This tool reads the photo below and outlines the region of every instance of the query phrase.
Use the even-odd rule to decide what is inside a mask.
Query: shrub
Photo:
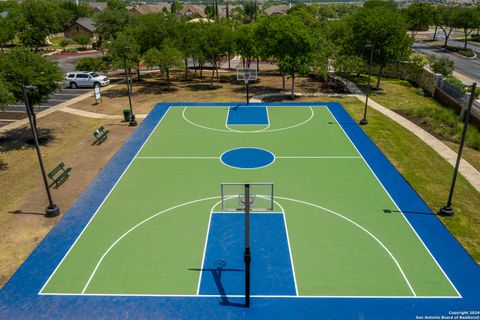
[[[437,134],[458,143],[460,140],[463,124],[460,119],[458,114],[453,110],[445,108],[417,108],[409,112],[409,114],[421,118],[421,121]],[[466,145],[476,150],[480,150],[480,130],[475,126],[471,125],[468,130],[468,133],[466,139]]]
[[[446,77],[450,76],[452,74],[454,67],[454,62],[451,60],[447,58],[439,58],[431,57],[430,60],[430,65],[432,69],[435,73],[439,73]]]

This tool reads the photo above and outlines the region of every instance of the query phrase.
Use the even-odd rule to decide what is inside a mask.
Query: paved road
[[[474,59],[469,59],[450,52],[441,48],[432,46],[419,42],[415,42],[412,48],[416,51],[422,53],[426,55],[440,57],[447,57],[455,62],[455,71],[462,74],[476,82],[480,83],[480,59],[478,56]]]
[[[452,32],[448,41],[448,46],[464,47],[464,40],[460,39],[454,39],[453,36],[464,36],[463,32],[457,31],[452,31]],[[467,43],[467,48],[471,49],[476,52],[480,54],[480,45],[469,41]],[[436,40],[444,42],[445,41],[445,37],[443,31],[439,28],[436,35]],[[427,33],[423,33],[422,36],[430,37],[433,38],[434,31],[432,31]]]

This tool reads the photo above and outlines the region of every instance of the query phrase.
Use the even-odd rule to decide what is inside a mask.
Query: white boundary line
[[[221,198],[219,196],[218,196],[194,200],[187,202],[168,208],[149,217],[138,223],[123,234],[115,241],[110,246],[104,253],[97,263],[95,267],[83,289],[81,294],[84,294],[96,272],[106,256],[113,248],[116,244],[120,242],[123,238],[143,224],[151,220],[157,216],[169,211],[188,205],[204,201]],[[416,295],[401,267],[397,260],[384,244],[365,228],[349,218],[342,215],[334,211],[318,205],[304,201],[280,196],[276,196],[276,198],[312,206],[335,215],[351,223],[366,233],[376,241],[390,256],[401,273],[414,296]],[[211,213],[216,212],[212,210],[220,204],[221,200],[211,209]],[[292,262],[292,271],[294,271],[293,260]],[[274,202],[278,205],[280,203]],[[294,279],[296,279],[295,274],[294,275]],[[283,209],[283,207],[279,206]]]
[[[461,299],[461,297],[455,296],[346,296],[333,296],[321,295],[317,296],[309,295],[304,296],[284,295],[251,295],[251,297],[258,298],[267,298],[312,299],[327,298],[344,299],[348,298],[349,299]],[[123,294],[113,294],[109,293],[105,294],[97,293],[86,293],[82,294],[76,293],[43,293],[39,295],[52,296],[90,296],[113,297],[148,297],[171,298],[221,298],[221,295],[190,295],[168,294],[133,294],[129,293]],[[230,298],[244,298],[244,295],[226,295]]]
[[[101,203],[95,212],[82,230],[68,250],[67,252],[56,267],[45,283],[40,290],[39,295],[44,289],[70,252],[82,235],[89,225],[93,220],[100,209],[108,198],[119,182],[123,177],[126,172],[143,148],[155,131],[162,121],[166,118],[168,113],[172,109],[169,107],[163,116],[150,133],[141,146],[122,173],[111,189]]]
[[[361,159],[361,157],[359,156],[278,156],[277,159]]]
[[[173,160],[203,160],[205,159],[220,160],[220,157],[216,156],[140,156],[135,159],[144,159]],[[362,157],[358,156],[275,156],[276,159],[362,159]],[[273,153],[265,149],[253,147],[247,147],[252,148],[265,150],[273,154]],[[224,153],[232,150],[244,148],[246,147],[241,147],[239,148],[231,149],[224,152]]]
[[[120,242],[123,238],[136,229],[140,226],[159,215],[172,210],[191,204],[208,200],[218,199],[221,196],[217,196],[213,197],[210,197],[191,201],[184,203],[168,208],[149,217],[143,220],[125,232],[111,244],[109,248],[107,249],[99,260],[82,290],[82,295],[86,291],[88,287],[96,272],[106,256],[113,248],[116,244]]]
[[[378,177],[374,171],[370,166],[356,146],[345,131],[341,124],[328,107],[327,109],[335,120],[345,135],[357,152],[362,158],[364,162],[372,173],[385,192],[393,203],[399,212],[401,212],[402,216],[427,251],[439,268],[458,295],[459,298],[462,298],[462,296],[446,273],[431,252],[408,220],[393,198]]]
[[[137,157],[137,159],[150,159],[169,160],[194,160],[213,159],[217,160],[219,159],[218,155],[217,157],[199,156],[198,156],[144,156],[140,157]]]
[[[383,243],[374,235],[368,230],[350,218],[346,217],[341,214],[334,211],[318,205],[304,201],[280,196],[276,196],[277,199],[281,199],[294,202],[301,203],[307,205],[312,206],[330,213],[335,215],[349,222],[357,227],[366,233],[378,243],[388,254],[396,265],[401,274],[408,286],[410,290],[415,298],[417,296],[409,281],[404,272],[401,266],[395,257]]]
[[[296,296],[299,296],[295,269],[293,261],[293,257],[290,244],[288,228],[287,227],[286,214],[284,209],[282,205],[276,201],[274,199],[274,203],[275,203],[281,208],[283,217],[286,235],[288,248],[290,257],[290,261],[292,270],[294,283],[295,291]]]
[[[110,247],[104,254],[98,263],[94,271],[91,275],[89,282],[93,278],[95,271],[98,267],[108,252],[125,236],[144,223],[163,213],[170,211],[183,206],[208,200],[218,199],[221,196],[215,196],[191,201],[169,208],[153,215],[134,226],[112,244]],[[352,220],[342,215],[331,210],[312,203],[285,197],[276,196],[276,198],[312,206],[333,214],[355,225],[368,234],[374,239],[389,253],[393,260],[397,263],[397,267],[402,271],[402,270],[398,263],[393,256],[384,245],[367,230]],[[260,297],[272,298],[277,297],[291,297],[306,298],[310,297],[315,298],[329,297],[350,298],[348,297],[357,298],[367,297],[384,298],[433,298],[440,298],[435,296],[419,296],[414,295],[414,296],[337,296],[256,296]],[[123,294],[89,294],[84,292],[88,285],[88,282],[84,288],[83,292],[79,294],[57,293],[38,293],[41,295],[83,295],[116,296],[120,296]],[[171,297],[203,297],[203,295],[169,295],[165,294],[161,295],[135,294],[131,296],[148,296]],[[461,296],[456,297],[454,296],[440,296],[443,298],[461,298]],[[274,202],[279,205],[284,212],[283,206],[282,208],[277,201]],[[221,203],[217,202],[213,209]],[[292,271],[294,271],[293,261],[292,263]],[[232,213],[219,212],[219,213],[232,214]],[[407,284],[409,284],[408,279],[405,278]],[[212,210],[210,214],[217,212]],[[218,295],[212,295],[212,297],[218,297]],[[258,214],[264,214],[266,213],[260,212]],[[295,278],[295,272],[294,274],[294,280]]]
[[[200,268],[201,269],[198,282],[197,289],[197,295],[199,295],[201,282],[203,275],[203,268],[205,260],[206,253],[209,235],[211,223],[212,215],[214,208],[219,205],[222,201],[223,200],[220,200],[211,208],[209,218],[208,226],[205,239],[204,247],[201,265]]]
[[[265,130],[263,131],[233,131],[233,129],[230,130],[214,128],[209,127],[198,124],[190,120],[186,117],[186,111],[188,107],[185,107],[182,112],[182,116],[184,119],[186,121],[192,125],[203,129],[220,132],[235,133],[265,133],[281,131],[295,128],[303,125],[310,121],[314,116],[314,111],[311,105],[307,107],[310,109],[311,113],[308,119],[300,123],[290,126],[281,128]],[[316,107],[321,107],[325,108],[326,106],[322,105],[314,106]],[[294,107],[297,108],[299,107]]]

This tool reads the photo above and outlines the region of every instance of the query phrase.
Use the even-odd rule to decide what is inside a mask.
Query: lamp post
[[[468,127],[470,121],[471,111],[472,105],[475,98],[476,89],[476,85],[475,81],[472,85],[471,93],[469,102],[464,121],[464,127],[462,132],[460,144],[455,166],[447,203],[446,205],[439,210],[438,214],[445,216],[454,216],[454,210],[452,207],[452,201],[456,180],[460,163],[464,145],[466,135]]]
[[[55,204],[53,202],[48,183],[45,170],[42,159],[41,153],[39,148],[38,135],[33,120],[33,111],[30,104],[27,93],[28,90],[33,90],[37,88],[34,86],[27,86],[22,84],[22,90],[26,107],[28,117],[33,136],[35,146],[45,186],[49,202],[49,206],[45,209],[45,217],[54,217],[59,215],[60,211],[59,207]]]
[[[126,51],[131,48],[128,47],[128,46],[124,46],[122,51],[123,55],[124,68],[127,87],[128,96],[130,113],[130,120],[129,125],[132,126],[136,126],[137,124],[134,113],[133,113],[131,97],[131,86],[129,80],[129,74],[126,61]]]
[[[360,125],[364,125],[368,124],[368,121],[366,117],[367,116],[367,112],[368,100],[370,88],[370,83],[371,71],[373,56],[373,50],[374,46],[372,45],[366,45],[367,48],[370,47],[370,57],[368,73],[367,87],[365,104],[364,113],[363,119],[359,122]]]

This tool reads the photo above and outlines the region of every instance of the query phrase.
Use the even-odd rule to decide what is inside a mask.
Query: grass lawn
[[[382,90],[372,92],[371,98],[385,107],[403,114],[415,115],[420,109],[429,109],[433,111],[445,111],[446,108],[439,104],[435,99],[418,94],[416,88],[407,81],[390,78],[382,78],[381,85]],[[459,145],[457,144],[460,134],[461,126],[460,122],[455,130],[450,129],[446,124],[436,123],[430,119],[423,119],[416,117],[412,120],[418,124],[444,142],[453,150],[457,153]],[[464,150],[464,158],[480,172],[480,151],[467,146]],[[366,87],[366,77],[355,78],[354,81],[364,92]],[[469,138],[475,138],[473,130],[480,131],[474,126],[470,126],[467,135],[467,145],[469,142]],[[454,121],[458,120],[458,116],[452,110],[451,115]],[[374,86],[376,82],[376,77],[372,77],[371,82]]]

